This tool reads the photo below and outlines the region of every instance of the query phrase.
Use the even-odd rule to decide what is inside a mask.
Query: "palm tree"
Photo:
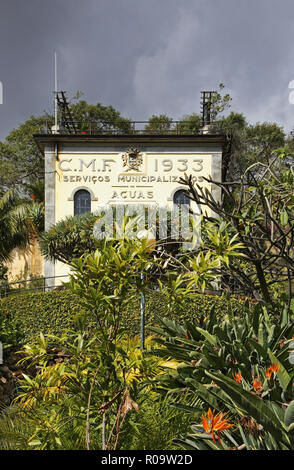
[[[42,230],[44,217],[42,204],[33,202],[23,198],[19,194],[15,189],[11,189],[4,194],[0,199],[0,262],[2,262],[11,260],[11,253],[14,248],[20,248],[24,249],[29,245],[32,235]]]
[[[44,231],[44,224],[45,202],[45,187],[44,180],[35,180],[26,186],[26,191],[29,195],[32,200],[28,206],[27,211],[27,215],[30,221],[32,233],[35,237],[39,238],[40,233]]]
[[[26,193],[27,193],[34,202],[39,203],[44,203],[45,193],[45,184],[44,180],[36,180],[32,182],[31,182],[25,186]]]

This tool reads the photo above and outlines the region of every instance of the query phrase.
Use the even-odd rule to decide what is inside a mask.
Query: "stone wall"
[[[44,260],[41,254],[39,240],[36,238],[32,240],[29,248],[25,250],[17,249],[13,250],[12,255],[13,261],[5,264],[8,268],[8,281],[11,282],[29,279],[33,277],[35,278],[42,277],[44,272]]]

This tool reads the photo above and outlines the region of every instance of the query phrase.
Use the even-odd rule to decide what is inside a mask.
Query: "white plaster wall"
[[[74,215],[74,192],[81,188],[88,189],[92,196],[92,212],[105,205],[121,203],[126,204],[139,203],[154,204],[160,206],[172,206],[173,193],[178,189],[185,189],[177,180],[185,174],[192,175],[199,186],[211,188],[202,178],[207,176],[219,181],[221,177],[221,148],[217,145],[205,146],[197,144],[186,146],[168,145],[164,146],[140,145],[139,148],[143,161],[138,171],[130,170],[123,166],[123,161],[122,157],[130,146],[106,145],[92,144],[61,144],[57,154],[51,146],[47,159],[47,169],[53,170],[54,181],[51,172],[49,187],[50,193],[50,223],[47,223],[47,227],[56,223],[65,217]],[[56,276],[61,276],[69,273],[69,268],[60,262],[55,262],[47,272],[52,272]],[[56,193],[52,202],[52,191]]]

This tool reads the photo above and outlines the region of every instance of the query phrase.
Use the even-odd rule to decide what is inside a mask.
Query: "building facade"
[[[215,197],[220,198],[219,188],[210,186],[202,177],[210,177],[216,181],[221,181],[223,136],[218,135],[126,135],[42,134],[34,137],[45,158],[45,231],[67,216],[79,215],[85,212],[94,212],[107,205],[128,204],[139,204],[171,207],[176,204],[189,202],[183,192],[184,186],[179,183],[179,178],[186,174],[192,176],[194,182],[213,191]],[[66,275],[69,268],[60,262],[54,263],[45,261],[44,276],[48,278]]]

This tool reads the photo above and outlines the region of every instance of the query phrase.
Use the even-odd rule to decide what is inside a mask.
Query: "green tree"
[[[34,140],[33,135],[38,133],[42,133],[44,128],[47,125],[53,124],[53,118],[46,114],[39,117],[32,117],[12,131],[7,137],[4,142],[0,143],[0,190],[2,194],[7,190],[13,187],[20,187],[44,176],[44,167],[43,156],[36,144]]]
[[[111,106],[105,106],[100,103],[93,105],[89,104],[84,100],[78,100],[80,101],[70,103],[70,110],[74,121],[76,122],[78,131],[82,131],[95,133],[106,132],[117,132],[121,133],[130,132],[132,129],[130,120],[121,116],[121,114]]]
[[[0,199],[0,263],[2,262],[11,260],[11,252],[16,248],[25,249],[29,247],[31,240],[44,230],[44,204],[32,201],[27,198],[22,197],[15,189],[11,189],[4,194]]]
[[[267,122],[261,123],[257,122],[255,125],[251,125],[247,127],[246,138],[246,142],[249,147],[247,151],[248,155],[252,160],[247,162],[250,164],[259,161],[264,164],[269,165],[273,158],[277,154],[276,150],[284,146],[285,144],[285,134],[282,128],[276,124]]]
[[[117,448],[119,437],[127,414],[133,409],[139,409],[134,399],[138,391],[136,384],[138,378],[137,371],[142,369],[142,356],[131,357],[128,342],[123,340],[126,335],[121,326],[121,318],[126,305],[144,286],[140,276],[141,271],[147,269],[150,262],[149,247],[146,240],[105,240],[100,248],[95,252],[84,256],[72,264],[73,272],[70,283],[70,288],[82,301],[87,308],[87,312],[79,314],[77,321],[77,331],[64,334],[61,338],[54,338],[71,359],[52,367],[48,366],[49,357],[47,353],[48,345],[41,334],[39,347],[30,346],[25,349],[38,365],[39,372],[33,380],[26,375],[21,384],[22,391],[17,400],[34,414],[31,424],[30,446],[39,449],[52,449],[64,447],[67,434],[64,429],[70,427],[72,445],[79,445],[89,449],[93,447],[93,440],[103,450]],[[89,338],[89,328],[85,325],[91,321]],[[134,384],[130,376],[135,376]]]
[[[259,162],[269,165],[273,158],[277,155],[276,150],[285,146],[287,140],[283,129],[275,123],[266,122],[253,124],[248,123],[243,114],[232,111],[228,114],[224,113],[231,107],[232,98],[228,93],[224,94],[224,84],[219,84],[219,91],[214,92],[210,106],[211,108],[212,119],[216,131],[224,135],[226,139],[223,151],[222,181],[232,181],[239,180],[241,176],[249,165]],[[290,147],[287,152],[291,154]]]
[[[25,186],[25,189],[26,193],[34,202],[39,203],[43,203],[44,205],[45,195],[45,183],[44,179],[39,179],[31,182]]]
[[[148,122],[149,123],[145,125],[144,130],[145,133],[156,134],[164,134],[169,133],[172,127],[172,118],[171,118],[164,114],[160,114],[162,115],[153,115],[149,118]]]
[[[233,180],[240,177],[240,173],[246,169],[247,163],[247,159],[243,157],[244,153],[246,156],[245,145],[247,123],[243,114],[239,113],[231,112],[227,117],[223,117],[218,121],[217,126],[219,132],[224,135],[226,139],[223,151],[222,170],[222,181]]]
[[[177,133],[182,134],[198,134],[202,126],[202,118],[199,114],[193,113],[189,115],[186,115],[180,119],[180,121],[177,126],[176,131]]]
[[[44,178],[44,159],[42,153],[36,144],[33,136],[36,134],[47,132],[54,123],[54,116],[46,112],[38,117],[33,116],[13,130],[10,133],[3,142],[0,142],[0,195],[12,187],[18,187],[25,195],[27,186],[35,183],[35,181]],[[77,122],[77,128],[78,132],[97,132],[122,133],[131,131],[131,125],[130,120],[123,117],[111,106],[103,106],[102,104],[92,105],[83,100],[73,100],[70,104],[70,109],[72,114],[73,120]],[[89,121],[93,121],[90,127]]]
[[[152,115],[149,119],[148,124],[146,124],[144,128],[144,132],[152,134],[198,134],[201,128],[202,124],[202,119],[200,115],[195,113],[194,113],[183,116],[178,122],[174,123],[172,118],[164,114],[158,115]]]
[[[223,181],[234,181],[239,179],[249,165],[259,162],[269,165],[277,154],[277,150],[286,145],[287,141],[285,133],[283,129],[275,123],[266,122],[253,124],[248,123],[244,115],[240,113],[232,112],[226,116],[220,116],[216,123],[216,130],[226,137],[223,153],[223,162],[222,177]],[[291,149],[287,148],[287,156],[291,155]]]
[[[29,240],[29,234],[27,220],[26,205],[23,200],[15,190],[10,190],[3,195],[0,200],[0,262],[10,260],[12,250],[17,247],[24,248],[26,247]]]
[[[222,284],[225,289],[231,292],[236,292],[255,297],[259,301],[270,304],[275,308],[272,287],[281,285],[288,293],[288,304],[289,308],[293,292],[294,267],[293,256],[294,208],[293,185],[294,176],[291,170],[280,171],[280,160],[283,160],[284,151],[276,151],[275,159],[269,166],[265,163],[255,163],[248,167],[240,180],[231,185],[225,182],[214,182],[226,197],[226,204],[223,197],[221,202],[217,200],[208,192],[198,185],[193,186],[192,179],[187,177],[181,181],[189,187],[190,197],[202,207],[207,207],[219,217],[213,220],[216,232],[225,232],[230,237],[235,238],[243,244],[244,262],[231,263],[227,268],[222,267]],[[211,217],[203,216],[204,226],[211,222]],[[208,246],[212,240],[207,239]]]

